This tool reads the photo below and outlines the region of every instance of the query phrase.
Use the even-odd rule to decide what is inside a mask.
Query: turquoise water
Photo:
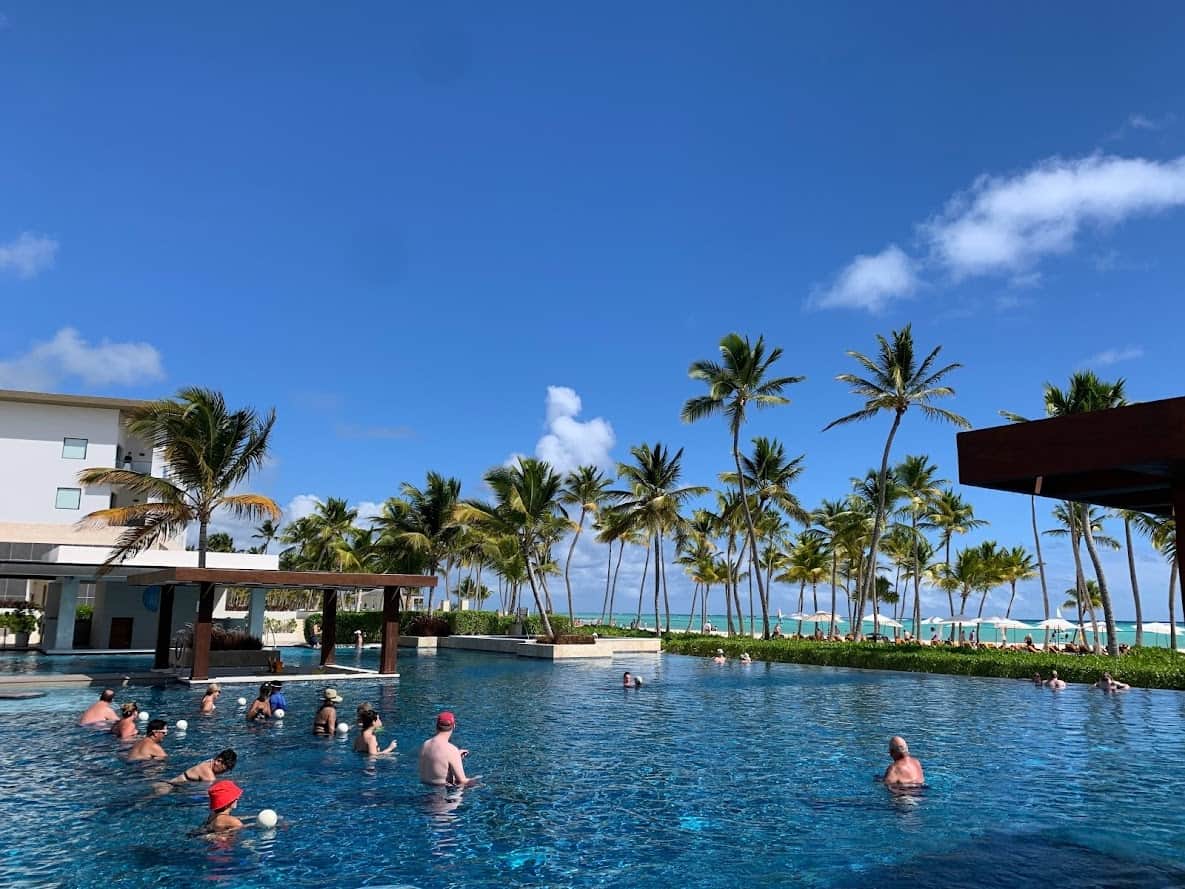
[[[678,885],[690,889],[748,886],[1039,886],[1070,879],[1075,887],[1184,886],[1185,694],[1138,690],[1112,697],[1076,686],[1060,694],[1010,681],[759,664],[748,667],[667,655],[560,664],[467,652],[400,656],[400,681],[339,684],[348,714],[363,698],[378,706],[401,753],[373,764],[352,753],[346,740],[314,738],[308,731],[318,685],[293,683],[286,689],[291,717],[281,725],[247,725],[231,687],[213,718],[197,716],[198,691],[127,688],[152,715],[190,720],[190,730],[168,735],[169,764],[126,764],[111,737],[72,725],[94,690],[52,690],[36,701],[0,702],[0,881],[4,887],[136,887],[210,884],[222,887],[626,887]],[[148,779],[172,776],[228,745],[240,752],[234,778],[245,790],[241,812],[275,808],[289,826],[273,832],[247,831],[227,842],[186,836],[206,815],[206,796],[200,789],[146,800]],[[415,782],[414,751],[442,707],[458,713],[457,742],[473,751],[466,768],[485,775],[485,785],[452,800]],[[887,738],[900,731],[926,766],[929,787],[916,797],[894,798],[872,778],[885,767]],[[623,669],[649,680],[640,691],[618,687]],[[378,653],[366,651],[357,661],[373,667]],[[316,653],[291,651],[284,658],[291,663]]]

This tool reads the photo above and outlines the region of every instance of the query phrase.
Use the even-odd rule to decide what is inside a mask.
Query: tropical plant
[[[183,532],[190,523],[198,523],[198,567],[205,568],[210,523],[216,510],[222,510],[238,518],[280,520],[281,510],[269,497],[250,493],[232,493],[263,465],[275,419],[274,409],[262,418],[250,407],[230,412],[221,393],[193,386],[181,390],[175,398],[154,401],[129,411],[128,431],[161,452],[167,469],[167,479],[125,469],[87,468],[77,476],[83,486],[117,486],[140,496],[143,502],[100,510],[85,516],[84,522],[126,527],[103,565],[103,571],[135,554]]]
[[[735,333],[730,333],[720,341],[721,362],[702,360],[694,362],[689,369],[689,377],[707,383],[709,394],[690,398],[683,406],[682,417],[685,422],[693,422],[719,413],[727,417],[731,434],[732,448],[741,502],[747,527],[750,561],[755,565],[758,561],[758,542],[746,488],[740,453],[739,436],[750,406],[757,408],[788,404],[789,400],[782,394],[786,387],[802,381],[805,377],[797,376],[772,377],[771,368],[782,355],[782,349],[775,347],[766,355],[765,339],[759,336],[755,344]],[[770,636],[768,592],[758,571],[757,581],[763,616],[763,638]]]
[[[938,495],[930,503],[930,512],[926,519],[939,531],[940,543],[944,553],[944,564],[948,569],[951,563],[950,550],[952,537],[956,534],[965,534],[978,527],[982,527],[988,524],[985,520],[975,518],[973,507],[951,489],[941,489]],[[950,590],[945,588],[948,595],[948,602],[952,616],[955,612]]]
[[[460,480],[429,471],[423,489],[406,482],[401,486],[401,506],[392,504],[390,509],[385,508],[374,521],[374,526],[389,544],[420,554],[423,558],[425,569],[430,575],[436,575],[442,566],[453,554],[453,547],[461,529],[455,519],[455,508],[459,501],[461,486]],[[430,587],[427,602],[427,611],[432,612],[435,589]],[[442,599],[448,598],[448,574],[446,569]]]
[[[1017,545],[1003,552],[1001,559],[1001,578],[1010,584],[1010,596],[1005,616],[1009,619],[1016,595],[1016,586],[1018,582],[1031,579],[1037,575],[1037,566],[1031,554],[1022,546]]]
[[[578,467],[568,474],[561,495],[562,502],[568,505],[580,507],[579,519],[575,524],[564,568],[564,578],[567,595],[569,621],[575,623],[572,588],[570,578],[570,567],[575,548],[583,530],[586,517],[590,512],[597,513],[606,500],[606,492],[610,482],[598,468],[588,465]]]
[[[889,412],[893,418],[882,455],[878,484],[881,499],[875,514],[870,541],[869,567],[864,580],[866,593],[870,588],[875,571],[877,549],[885,517],[885,499],[892,443],[903,418],[910,407],[916,406],[927,418],[949,422],[960,428],[970,428],[966,418],[931,403],[936,399],[955,395],[953,389],[939,383],[949,374],[962,365],[956,363],[935,367],[942,346],[935,347],[918,363],[910,324],[902,329],[892,332],[891,341],[878,334],[879,351],[875,359],[854,351],[846,353],[861,365],[867,376],[848,373],[838,375],[836,380],[849,384],[853,393],[864,400],[864,406],[859,410],[831,422],[824,430],[848,423],[870,419],[883,412]],[[859,635],[859,622],[862,618],[862,596],[857,596],[856,631]]]
[[[922,572],[920,555],[924,544],[928,548],[923,531],[934,526],[926,519],[931,505],[940,494],[943,481],[937,477],[938,470],[926,455],[908,455],[893,470],[894,477],[903,497],[907,502],[905,508],[910,521],[912,552],[912,569],[910,573],[914,588],[913,627],[915,636],[920,637],[921,616],[920,589]]]

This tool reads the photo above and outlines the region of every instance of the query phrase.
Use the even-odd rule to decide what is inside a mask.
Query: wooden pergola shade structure
[[[193,634],[193,659],[191,680],[208,679],[210,645],[216,586],[261,589],[319,589],[323,591],[321,665],[330,665],[335,662],[337,595],[338,590],[383,590],[383,609],[380,663],[380,674],[389,675],[396,672],[396,653],[399,634],[400,588],[434,588],[437,577],[417,575],[197,568],[171,568],[129,578],[129,583],[141,586],[159,585],[161,592],[154,667],[168,668],[175,587],[179,585],[197,585],[199,589],[198,609]]]
[[[961,433],[957,437],[960,483],[968,485],[1167,516],[1176,516],[1177,554],[1185,577],[1185,456],[1185,397],[1136,404],[1114,409],[1020,423]]]

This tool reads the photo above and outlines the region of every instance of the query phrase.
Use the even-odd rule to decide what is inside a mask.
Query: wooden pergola
[[[341,590],[383,590],[382,632],[380,660],[380,675],[390,675],[396,673],[396,653],[399,634],[400,590],[404,588],[427,588],[436,586],[437,577],[418,575],[198,568],[177,567],[130,577],[128,583],[140,586],[160,586],[161,592],[154,667],[168,668],[175,590],[178,585],[196,585],[199,589],[198,609],[193,631],[193,658],[191,680],[208,679],[210,645],[216,588],[220,586],[262,589],[321,589],[323,594],[322,631],[320,662],[323,666],[335,663],[337,611],[337,593]]]
[[[1176,517],[1176,552],[1183,577],[1185,568],[1185,396],[1106,410],[1014,424],[961,433],[957,437],[960,483],[985,488]]]

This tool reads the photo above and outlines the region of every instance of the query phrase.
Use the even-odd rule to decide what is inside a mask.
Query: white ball
[[[188,723],[187,720],[181,719],[175,723],[176,730],[181,731],[186,731],[188,727]]]
[[[286,716],[284,708],[277,708],[273,715],[277,719],[282,719]]]
[[[148,721],[150,717],[148,712],[141,711],[139,714],[139,720],[143,722]]]
[[[240,697],[237,702],[240,707],[245,707],[247,703],[246,698]]]
[[[343,721],[343,722],[338,723],[337,728],[338,733],[343,734],[347,734],[350,728],[349,724]]]
[[[278,815],[274,810],[268,809],[261,810],[257,817],[257,821],[262,828],[274,828],[278,822]]]

